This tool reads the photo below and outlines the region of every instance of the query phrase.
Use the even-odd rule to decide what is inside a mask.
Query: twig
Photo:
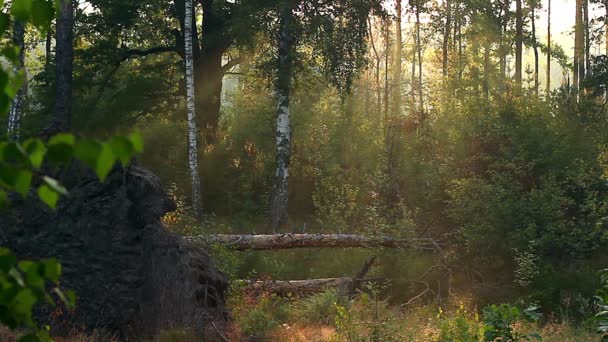
[[[222,334],[219,330],[215,324],[216,323],[212,321],[211,323],[216,332],[220,337],[223,341],[228,342],[232,342]]]

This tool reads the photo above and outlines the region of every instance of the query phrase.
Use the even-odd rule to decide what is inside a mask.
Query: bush
[[[330,288],[320,293],[314,294],[296,303],[294,312],[297,319],[309,323],[332,324],[334,323],[338,313],[337,306],[346,306],[346,300],[340,290],[334,288]]]

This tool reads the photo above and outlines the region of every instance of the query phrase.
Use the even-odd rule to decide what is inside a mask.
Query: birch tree
[[[548,0],[547,26],[547,53],[546,57],[547,61],[546,72],[546,92],[547,100],[550,96],[551,88],[551,1],[553,0]]]
[[[194,83],[194,74],[193,43],[192,36],[194,12],[193,9],[193,0],[185,0],[185,6],[184,35],[185,63],[186,81],[186,96],[188,124],[188,146],[189,168],[192,190],[192,207],[197,215],[202,215],[202,200],[200,184],[198,161],[198,151],[197,130],[195,106]]]
[[[10,107],[8,122],[8,138],[11,140],[19,140],[19,132],[21,120],[24,94],[24,87],[21,87],[14,98]],[[24,68],[24,52],[25,48],[24,39],[25,28],[22,22],[18,20],[15,20],[14,25],[13,40],[13,44],[19,48],[18,67],[15,67],[15,72],[18,72]]]
[[[290,1],[285,1],[281,6],[280,10],[279,27],[277,39],[278,43],[277,74],[276,86],[277,110],[276,135],[276,169],[271,207],[271,226],[274,234],[278,228],[286,223],[289,193],[288,190],[289,168],[291,152],[291,142],[292,136],[290,114],[290,92],[292,72],[292,59],[293,39],[292,32],[293,10]]]

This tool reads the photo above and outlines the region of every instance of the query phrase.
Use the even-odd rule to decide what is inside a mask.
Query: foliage
[[[344,294],[339,289],[333,288],[329,288],[324,291],[302,299],[294,304],[294,316],[301,322],[312,324],[326,324],[324,325],[334,324],[340,308],[345,308],[348,304]]]
[[[57,286],[61,273],[61,266],[55,259],[48,259],[37,261],[18,260],[10,251],[4,248],[0,248],[0,323],[12,329],[26,328],[19,341],[51,341],[47,332],[38,328],[32,317],[32,309],[35,304],[45,302],[54,305],[56,300],[47,292],[47,286],[51,284]],[[59,287],[54,287],[53,292],[69,308],[73,307],[76,299],[74,293],[68,292],[64,294]]]
[[[526,340],[528,341],[534,339],[539,340],[543,339],[536,333],[528,334],[523,334],[514,330],[514,323],[518,320],[523,318],[527,319],[538,320],[539,316],[534,311],[539,307],[531,307],[526,309],[522,312],[519,308],[506,304],[491,305],[483,309],[484,337],[485,341],[493,341],[497,340],[506,341],[517,341]]]
[[[438,341],[455,342],[478,341],[483,339],[484,328],[477,314],[474,314],[472,318],[463,305],[461,303],[456,312],[450,315],[446,315],[440,307],[437,317],[440,321],[439,326],[439,332]]]
[[[605,269],[600,272],[600,281],[601,287],[597,291],[596,297],[598,311],[595,317],[596,317],[598,324],[597,329],[598,333],[602,334],[602,341],[608,341],[608,270]]]

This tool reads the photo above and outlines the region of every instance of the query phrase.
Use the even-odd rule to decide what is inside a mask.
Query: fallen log
[[[321,292],[329,288],[337,288],[348,294],[353,285],[353,279],[350,277],[340,277],[338,278],[327,278],[300,280],[235,280],[236,284],[245,288],[250,291],[263,293],[262,292],[272,293],[283,296],[286,296],[290,294],[297,295],[309,294]],[[361,283],[385,279],[383,277],[359,279],[357,282]]]
[[[267,292],[283,295],[294,294],[310,294],[324,291],[325,289],[334,287],[346,289],[350,287],[353,281],[351,277],[342,277],[338,278],[328,278],[299,280],[238,280],[236,281],[238,285],[243,286],[247,289],[252,291]]]
[[[285,234],[263,235],[237,235],[217,234],[206,236],[191,236],[185,238],[191,241],[204,241],[221,244],[227,247],[238,251],[253,250],[269,250],[303,248],[351,248],[356,247],[371,248],[376,247],[395,248],[410,247],[422,249],[437,250],[437,244],[434,240],[427,238],[396,239],[388,237],[367,237],[359,235],[349,234]]]

